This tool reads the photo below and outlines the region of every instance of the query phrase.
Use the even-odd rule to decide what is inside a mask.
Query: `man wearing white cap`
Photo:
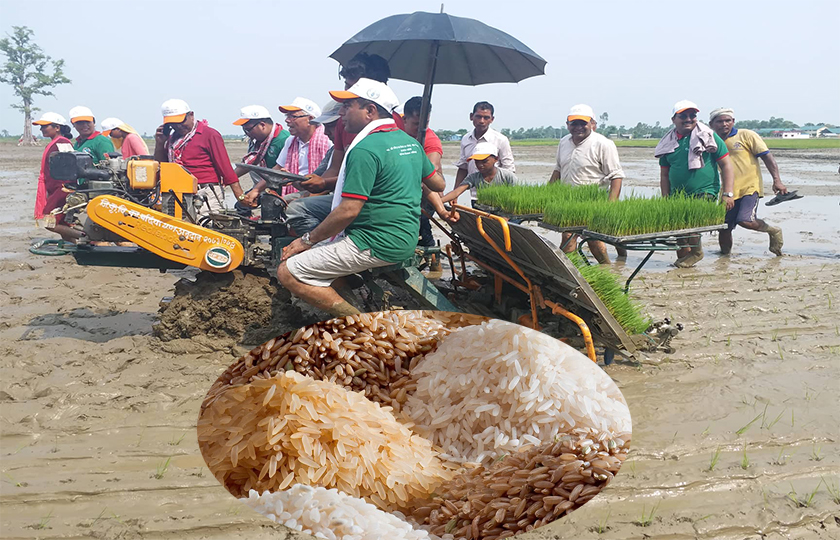
[[[293,99],[292,105],[279,106],[279,110],[285,114],[286,123],[291,135],[287,141],[278,159],[278,164],[275,168],[281,168],[293,174],[307,175],[313,173],[333,144],[324,132],[324,127],[313,120],[321,115],[321,108],[310,100],[300,97]],[[296,187],[288,185],[283,187],[283,195],[299,192]]]
[[[299,236],[311,231],[326,218],[331,209],[332,193],[328,191],[323,193],[315,194],[291,200],[286,210],[287,223],[293,233]],[[341,104],[331,99],[322,109],[321,115],[312,121],[323,125],[325,135],[334,142],[335,128],[340,122],[339,111]],[[313,175],[320,176],[330,167],[335,146],[332,146],[327,152],[319,165],[309,177]]]
[[[146,144],[134,128],[117,118],[111,117],[102,121],[103,136],[110,137],[115,146],[121,153],[123,158],[127,159],[133,156],[145,156],[150,155]]]
[[[619,199],[624,174],[619,161],[618,153],[615,143],[594,131],[594,112],[588,105],[580,104],[572,107],[567,116],[566,126],[570,133],[562,138],[559,143],[556,158],[556,165],[548,182],[559,181],[577,186],[596,185],[609,190],[609,200],[614,201]],[[610,261],[604,242],[589,239],[587,242],[593,255],[599,263],[607,265]],[[569,233],[563,233],[564,252],[573,253],[577,247],[577,237]],[[617,247],[619,257],[626,257],[626,251]]]
[[[267,108],[260,105],[251,105],[241,108],[239,118],[232,124],[241,127],[248,139],[248,152],[242,159],[242,163],[271,168],[275,166],[286,141],[290,135],[279,123],[274,123]],[[248,206],[255,206],[259,193],[252,190],[245,195],[242,203]],[[235,169],[236,176],[240,177],[249,171],[245,168],[238,165]],[[255,185],[261,181],[260,177],[252,172],[251,177]]]
[[[106,154],[115,151],[113,143],[107,137],[96,131],[94,115],[89,108],[82,106],[75,106],[70,111],[70,120],[76,130],[79,134],[74,143],[74,150],[87,153],[92,156],[94,162],[98,162],[107,158]]]
[[[734,178],[728,150],[724,141],[707,126],[696,119],[700,109],[692,102],[685,99],[676,103],[672,110],[672,121],[674,126],[659,142],[654,152],[660,163],[660,184],[662,196],[666,197],[674,193],[682,193],[689,196],[717,200],[721,189],[721,175],[723,186],[722,201],[729,211],[734,205],[733,192]],[[675,266],[683,268],[692,267],[704,257],[700,238],[696,237],[678,251]]]
[[[402,261],[413,255],[417,242],[422,184],[439,193],[446,184],[416,141],[395,125],[391,112],[400,102],[391,89],[383,83],[362,77],[349,90],[331,92],[332,99],[344,103],[339,111],[346,130],[357,134],[344,156],[337,181],[330,214],[315,229],[292,242],[283,252],[283,261],[278,268],[278,279],[287,290],[314,306],[338,317],[359,312],[341,297],[332,286],[334,280],[352,274]],[[321,245],[315,245],[331,239],[335,240]]]
[[[197,194],[206,202],[198,211],[201,216],[224,211],[224,186],[230,186],[234,194],[241,202],[245,196],[233,168],[222,138],[219,132],[209,126],[206,120],[196,122],[193,111],[185,101],[178,99],[172,99],[162,103],[163,124],[158,127],[155,134],[156,144],[154,155],[157,161],[179,163],[196,178],[198,186]]]
[[[752,230],[769,233],[769,250],[777,256],[782,256],[783,237],[782,230],[777,227],[772,227],[757,217],[759,198],[763,197],[763,184],[758,157],[764,162],[773,179],[773,192],[783,195],[788,193],[786,186],[781,182],[778,166],[773,156],[761,137],[751,130],[735,128],[734,110],[730,108],[717,108],[710,113],[710,126],[725,142],[733,165],[734,173],[734,206],[726,214],[728,229],[719,232],[719,244],[723,255],[730,254],[732,247],[732,231],[738,226]]]
[[[481,188],[491,185],[514,185],[518,182],[515,174],[507,169],[501,169],[496,166],[499,152],[498,148],[490,142],[481,142],[474,146],[474,153],[468,156],[468,160],[472,161],[478,170],[474,173],[467,175],[461,184],[448,193],[440,198],[442,203],[457,201],[458,197],[468,189],[472,192],[478,192]]]

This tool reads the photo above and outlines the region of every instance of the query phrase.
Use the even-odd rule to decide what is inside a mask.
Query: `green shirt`
[[[422,180],[432,175],[436,171],[418,142],[401,130],[373,132],[360,141],[348,154],[342,196],[364,200],[365,204],[357,217],[346,229],[347,234],[360,250],[370,249],[373,256],[389,262],[400,262],[410,257],[416,248],[419,231],[420,205],[422,193]]]
[[[284,129],[271,141],[264,157],[267,168],[272,168],[276,165],[277,159],[285,144],[286,139],[290,136],[289,131]],[[248,153],[256,151],[260,144],[253,139],[249,139]]]
[[[681,191],[688,195],[709,194],[718,197],[721,185],[716,161],[727,155],[728,151],[726,144],[718,135],[714,133],[714,139],[717,145],[717,151],[713,154],[706,152],[702,153],[703,167],[693,170],[688,170],[688,157],[690,136],[686,136],[679,139],[678,148],[673,152],[660,157],[660,166],[669,167],[669,178],[671,193]]]
[[[106,153],[111,152],[115,152],[114,146],[110,138],[98,134],[93,137],[80,142],[79,138],[75,138],[74,147],[75,150],[87,153],[91,155],[95,163],[107,158],[106,157]]]

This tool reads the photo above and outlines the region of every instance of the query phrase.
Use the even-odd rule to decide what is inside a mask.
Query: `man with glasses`
[[[672,110],[672,120],[674,127],[660,140],[653,155],[659,158],[660,168],[660,184],[662,196],[667,197],[672,194],[681,193],[690,196],[715,200],[721,195],[721,201],[729,211],[734,207],[734,173],[729,157],[729,152],[724,141],[707,126],[696,119],[700,109],[692,102],[685,100],[676,103]],[[691,267],[704,258],[700,237],[698,236],[686,242],[677,252],[678,257],[674,265],[681,268]],[[723,184],[723,193],[721,194],[721,175]]]
[[[469,115],[475,129],[462,137],[460,148],[460,156],[456,165],[458,169],[454,186],[457,188],[469,174],[479,172],[474,162],[468,158],[474,154],[475,146],[480,142],[488,142],[498,149],[497,167],[515,172],[515,163],[508,138],[497,131],[493,130],[490,126],[494,120],[494,106],[488,102],[482,101],[475,104],[473,112]],[[471,197],[474,201],[478,197],[475,188],[471,188]]]
[[[196,178],[198,186],[197,195],[205,201],[198,211],[200,216],[223,212],[225,208],[225,200],[224,186],[229,186],[239,201],[244,200],[244,194],[232,165],[220,133],[209,126],[206,120],[196,121],[193,111],[185,101],[178,99],[169,99],[161,105],[163,124],[158,127],[155,134],[156,143],[154,156],[157,161],[179,163]]]
[[[624,173],[621,167],[615,143],[594,131],[594,112],[588,105],[580,104],[572,107],[567,117],[566,126],[570,133],[561,139],[558,146],[555,168],[548,182],[558,181],[576,186],[597,185],[609,191],[609,201],[619,200]],[[593,255],[600,264],[608,264],[610,260],[604,242],[589,240],[587,242]],[[564,252],[573,253],[577,247],[577,237],[569,233],[563,233]],[[626,251],[617,247],[619,257],[626,257]]]
[[[314,172],[332,145],[332,143],[324,132],[324,126],[313,121],[322,114],[320,107],[310,100],[300,97],[293,99],[292,105],[279,106],[279,110],[286,114],[285,119],[290,136],[286,141],[273,168],[304,176]],[[288,198],[290,194],[302,193],[291,197],[296,199],[306,192],[300,192],[294,185],[288,184],[282,187],[281,195]],[[266,185],[265,181],[261,181],[254,186],[252,192],[262,193]]]
[[[250,164],[270,168],[274,167],[287,139],[290,135],[279,123],[275,124],[266,108],[259,105],[252,105],[241,108],[239,119],[232,123],[241,127],[248,138],[248,152],[242,159],[242,163]],[[246,207],[252,207],[256,205],[260,193],[251,189],[245,196],[242,202]],[[248,171],[245,167],[236,166],[235,172],[239,178]],[[250,173],[255,186],[262,179],[255,173]]]

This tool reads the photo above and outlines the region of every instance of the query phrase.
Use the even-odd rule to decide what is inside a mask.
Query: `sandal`
[[[803,195],[798,195],[797,191],[789,191],[785,194],[778,193],[774,198],[770,200],[765,203],[766,206],[773,206],[784,202],[803,198]]]

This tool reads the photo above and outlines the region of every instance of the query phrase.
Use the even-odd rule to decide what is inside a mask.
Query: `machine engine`
[[[67,197],[63,211],[66,223],[84,230],[88,241],[121,241],[119,236],[91,222],[83,212],[90,200],[101,195],[114,195],[185,221],[197,222],[197,210],[203,202],[195,196],[197,187],[195,178],[178,164],[156,162],[149,156],[137,156],[127,160],[120,157],[110,157],[95,164],[90,154],[79,152],[59,152],[50,156],[50,170],[53,177],[66,183],[66,189],[72,191]]]

